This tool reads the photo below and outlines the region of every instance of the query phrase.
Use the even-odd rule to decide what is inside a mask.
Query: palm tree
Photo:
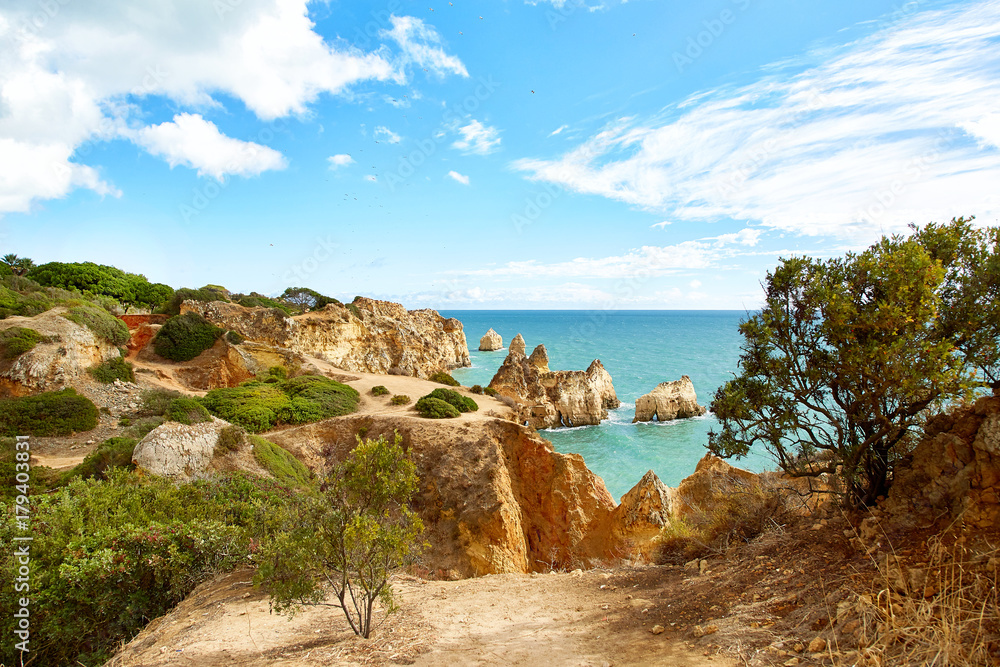
[[[9,253],[0,258],[0,262],[10,267],[11,271],[18,276],[23,276],[35,266],[34,262],[29,258],[22,258],[13,253]]]

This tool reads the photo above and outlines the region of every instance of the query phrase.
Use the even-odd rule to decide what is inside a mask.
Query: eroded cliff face
[[[689,376],[685,375],[680,380],[661,383],[650,392],[640,397],[636,401],[633,423],[641,421],[666,421],[703,415],[707,409],[697,403],[697,397],[692,383]]]
[[[437,372],[470,365],[469,354],[461,322],[453,318],[445,318],[430,309],[408,311],[399,304],[359,297],[353,304],[357,310],[340,304],[331,304],[322,310],[289,317],[278,309],[248,308],[233,303],[185,301],[181,307],[181,312],[195,312],[221,327],[235,331],[251,341],[320,358],[340,368],[354,372],[395,373],[425,378]]]
[[[502,419],[487,419],[455,425],[446,420],[430,421],[413,417],[351,416],[269,433],[267,438],[284,447],[320,473],[345,456],[355,444],[355,435],[392,438],[397,431],[417,466],[422,486],[413,504],[427,526],[424,537],[431,546],[424,559],[440,576],[476,576],[491,573],[544,571],[552,567],[586,567],[609,561],[618,555],[610,539],[610,518],[615,505],[602,480],[587,469],[581,456],[560,454],[531,430]]]
[[[509,354],[489,385],[500,394],[516,400],[521,406],[521,420],[538,429],[598,424],[608,416],[608,410],[620,406],[613,386],[612,379],[599,360],[594,360],[586,371],[549,371],[547,354],[543,345],[536,347],[529,358],[525,354],[523,338],[518,335],[509,346]]]
[[[13,359],[0,359],[0,394],[19,396],[44,391],[52,391],[70,385],[90,367],[120,356],[119,350],[111,343],[96,336],[89,328],[77,324],[63,317],[64,308],[55,308],[33,317],[11,317],[0,321],[0,330],[16,327],[33,329],[44,336],[45,340],[36,344],[33,349]]]

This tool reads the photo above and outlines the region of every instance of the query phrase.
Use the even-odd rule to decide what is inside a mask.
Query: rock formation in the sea
[[[412,417],[357,414],[268,433],[268,439],[284,447],[320,474],[342,459],[355,444],[355,435],[363,429],[367,437],[393,437],[397,431],[417,468],[421,488],[412,504],[427,526],[423,538],[430,544],[424,559],[438,576],[475,576],[491,573],[544,571],[550,568],[586,567],[612,561],[618,554],[609,538],[614,501],[600,478],[589,471],[580,455],[556,453],[550,444],[529,429],[504,419],[486,419],[463,423],[440,420],[433,423]]]
[[[89,368],[120,356],[118,348],[106,340],[97,336],[88,328],[64,318],[65,308],[54,308],[33,317],[10,317],[0,321],[0,331],[16,327],[34,330],[43,337],[32,349],[11,359],[0,359],[0,394],[20,396],[41,391],[51,391],[70,385]]]
[[[608,410],[620,406],[612,383],[612,379],[599,360],[594,360],[586,371],[553,371],[549,370],[547,353],[543,345],[536,347],[530,357],[525,356],[524,339],[519,335],[510,343],[508,355],[488,386],[500,394],[513,399],[521,405],[521,420],[534,428],[551,428],[598,424],[608,416]]]
[[[408,311],[400,304],[360,297],[349,306],[332,303],[323,309],[290,317],[278,309],[244,307],[234,303],[185,301],[180,312],[196,312],[218,326],[235,331],[250,341],[317,357],[345,370],[360,372],[389,373],[426,377],[436,372],[471,365],[461,322],[453,318],[445,318],[430,309]]]
[[[502,338],[494,329],[490,328],[488,332],[481,338],[479,346],[479,351],[494,351],[503,349],[503,342]]]
[[[702,415],[706,412],[706,408],[698,405],[695,391],[689,376],[685,375],[679,380],[661,383],[650,392],[640,397],[636,401],[633,423],[641,421],[666,421]]]

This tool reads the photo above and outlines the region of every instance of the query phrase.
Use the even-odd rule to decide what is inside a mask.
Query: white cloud
[[[460,127],[456,125],[455,130],[462,137],[453,142],[452,147],[467,153],[486,155],[495,151],[501,142],[499,131],[494,127],[483,125],[480,121],[473,119],[467,124]]]
[[[441,38],[433,28],[428,26],[420,19],[413,17],[392,15],[390,19],[392,30],[381,30],[381,35],[395,40],[402,50],[404,61],[423,68],[432,73],[442,76],[451,73],[468,78],[468,73],[463,63],[457,57],[449,55],[439,46]]]
[[[375,183],[376,183],[378,179],[376,175],[367,175],[364,179],[370,182]]]
[[[558,159],[522,159],[513,164],[533,179],[557,183],[579,192],[601,195],[679,220],[749,219],[778,230],[808,234],[833,234],[857,240],[904,228],[911,221],[941,220],[969,212],[988,219],[1000,214],[1000,123],[994,101],[1000,98],[1000,3],[981,1],[916,14],[869,37],[826,52],[809,54],[816,64],[793,71],[789,63],[772,68],[757,82],[741,88],[700,92],[650,119],[621,118]]]
[[[398,144],[402,137],[384,126],[377,126],[373,132],[373,137],[377,140],[385,141],[385,142],[393,144]]]
[[[453,170],[448,172],[447,176],[451,178],[457,182],[464,185],[470,185],[470,180],[469,176],[461,174]]]
[[[561,133],[570,126],[564,124],[559,127],[548,135],[550,137],[555,136]]]
[[[87,142],[134,136],[148,98],[166,98],[172,105],[203,113],[234,98],[263,120],[308,113],[311,104],[324,94],[343,94],[358,83],[378,81],[406,82],[408,66],[423,58],[441,74],[465,71],[460,62],[444,52],[433,29],[403,17],[391,39],[399,44],[399,52],[382,44],[369,53],[323,40],[309,17],[309,0],[242,0],[238,3],[178,0],[138,3],[121,0],[40,3],[36,0],[4,0],[0,8],[0,138],[7,149],[0,154],[0,212],[29,210],[35,202],[64,196],[76,188],[88,188],[102,195],[118,193],[91,167],[80,163],[79,148]],[[32,154],[37,159],[15,160],[21,154]],[[52,177],[53,171],[69,175]],[[40,15],[45,22],[32,23]]]
[[[208,175],[220,180],[229,175],[256,176],[264,171],[284,169],[288,164],[280,152],[257,143],[242,141],[223,135],[214,123],[204,120],[201,115],[183,113],[175,116],[173,121],[143,128],[134,134],[134,141],[152,154],[164,158],[172,168],[179,165],[197,169],[199,175]]]
[[[329,169],[334,170],[340,167],[356,163],[355,160],[348,154],[338,154],[328,157],[327,159],[329,163]]]

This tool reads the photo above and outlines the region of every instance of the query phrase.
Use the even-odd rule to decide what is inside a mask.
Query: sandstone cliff
[[[494,351],[503,349],[503,342],[502,338],[494,329],[490,328],[488,332],[481,338],[479,346],[479,351]]]
[[[180,308],[182,312],[196,312],[220,327],[235,331],[251,341],[317,357],[348,371],[379,373],[397,373],[425,378],[436,372],[471,365],[461,322],[453,318],[445,318],[430,309],[407,311],[402,305],[359,297],[350,307],[332,303],[322,310],[289,317],[278,309],[248,308],[233,303],[185,301]]]
[[[594,360],[586,371],[550,371],[548,365],[548,357],[543,344],[536,347],[530,358],[526,356],[523,338],[519,335],[510,343],[508,355],[489,385],[500,394],[516,400],[521,406],[521,421],[537,429],[598,424],[608,416],[608,410],[620,406],[613,386],[612,379],[599,360]]]
[[[592,566],[617,556],[610,534],[610,517],[615,505],[602,480],[587,469],[580,455],[556,453],[550,444],[528,429],[503,419],[485,419],[455,425],[445,420],[432,423],[418,418],[371,415],[344,417],[269,433],[267,438],[284,447],[320,473],[345,456],[355,444],[355,434],[361,432],[367,437],[392,436],[397,431],[417,466],[422,486],[413,505],[426,523],[425,538],[431,545],[424,559],[441,576],[473,576],[491,573],[544,571],[552,567]]]
[[[695,391],[689,376],[685,375],[679,380],[661,383],[650,392],[640,397],[636,401],[633,423],[641,421],[666,421],[702,415],[706,412],[706,408],[698,405]]]
[[[95,335],[89,328],[77,324],[63,317],[64,308],[55,308],[33,317],[10,317],[0,321],[0,330],[16,327],[33,329],[44,336],[45,340],[36,344],[33,349],[13,359],[0,359],[0,394],[21,395],[44,391],[51,391],[70,385],[90,367],[120,356],[119,350],[111,343]]]

